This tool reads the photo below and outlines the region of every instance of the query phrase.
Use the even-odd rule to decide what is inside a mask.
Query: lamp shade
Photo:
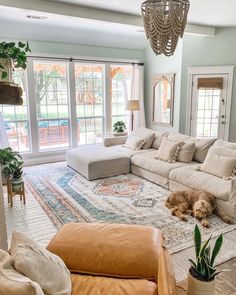
[[[139,110],[140,110],[140,105],[138,100],[128,100],[127,103],[127,107],[126,109],[130,111]]]

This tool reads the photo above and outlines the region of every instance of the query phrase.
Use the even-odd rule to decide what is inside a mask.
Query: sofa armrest
[[[108,137],[104,139],[104,146],[107,147],[115,145],[120,145],[125,144],[126,140],[127,140],[127,136],[118,136],[116,137]]]

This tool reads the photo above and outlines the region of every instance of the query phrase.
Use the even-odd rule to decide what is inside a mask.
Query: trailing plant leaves
[[[1,77],[1,79],[3,79],[7,78],[7,74],[8,76],[7,72],[3,71],[5,72],[2,72]]]

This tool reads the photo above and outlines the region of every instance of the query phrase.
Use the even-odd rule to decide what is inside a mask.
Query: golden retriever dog
[[[202,191],[179,191],[177,192],[172,192],[169,196],[166,202],[166,207],[171,210],[171,214],[178,217],[182,220],[187,222],[188,218],[187,215],[191,215],[197,219],[201,220],[201,224],[205,227],[209,227],[210,225],[207,219],[213,212],[221,218],[225,222],[231,224],[232,220],[222,212],[216,209],[216,203],[215,198],[212,194]]]

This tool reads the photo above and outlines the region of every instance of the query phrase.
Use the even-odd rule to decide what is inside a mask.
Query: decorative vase
[[[189,273],[188,280],[188,295],[214,295],[215,287],[215,280],[208,282],[198,280],[195,278]]]
[[[11,180],[12,184],[12,188],[13,192],[17,192],[16,193],[21,191],[22,189],[22,178],[18,179],[13,179]]]
[[[0,64],[4,67],[4,71],[3,69],[0,69],[0,82],[11,83],[13,82],[12,75],[13,71],[13,67],[12,60],[10,59],[4,58],[0,58]],[[3,79],[1,77],[3,71],[7,72],[7,77]]]
[[[128,133],[124,131],[122,132],[113,132],[113,136],[127,136]]]

